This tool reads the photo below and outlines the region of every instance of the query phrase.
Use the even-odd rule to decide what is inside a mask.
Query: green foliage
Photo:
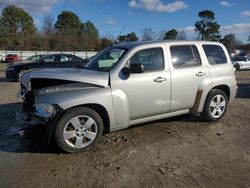
[[[64,11],[59,14],[54,24],[53,18],[49,15],[45,16],[43,26],[41,32],[37,32],[33,20],[31,16],[21,8],[12,5],[5,7],[2,11],[2,15],[0,15],[0,49],[9,50],[38,50],[81,51],[95,51],[106,47],[112,44],[112,40],[106,37],[100,38],[98,31],[94,24],[90,21],[82,22],[78,16],[74,13],[69,11]],[[220,38],[219,32],[220,26],[215,20],[215,15],[213,11],[209,10],[203,10],[197,15],[200,19],[194,24],[201,40],[207,40],[218,41]],[[237,40],[233,34],[229,34],[220,40],[228,49],[230,51],[235,48],[239,47],[240,49],[249,50],[249,44],[244,45]],[[172,29],[162,34],[161,38],[182,40],[186,39],[185,31],[177,31],[176,29]],[[147,41],[152,40],[156,37],[155,33],[151,27],[147,27],[141,30],[142,36],[142,41]],[[139,40],[136,33],[132,32],[125,35],[119,35],[117,39],[121,42],[125,41],[130,42]],[[250,34],[247,40],[250,41]]]
[[[55,24],[55,28],[58,34],[65,35],[71,35],[78,34],[80,32],[81,26],[81,22],[79,18],[75,13],[67,11],[63,11],[62,13],[58,15],[57,20]]]
[[[26,12],[21,8],[13,6],[8,6],[2,10],[1,25],[1,34],[2,38],[4,36],[6,40],[6,45],[10,48],[8,49],[13,49],[13,50],[22,48],[23,49],[27,49],[31,46],[29,46],[29,42],[34,36],[36,32],[32,17]]]
[[[222,42],[230,53],[235,49],[238,48],[237,42],[234,34],[230,33],[230,34],[224,36],[224,38],[219,41]]]
[[[106,37],[100,39],[99,50],[103,49],[111,45],[112,45],[113,41],[112,43],[112,40]]]
[[[239,47],[239,49],[249,52],[247,51],[250,51],[250,43],[246,44],[241,44]]]
[[[172,29],[168,31],[165,33],[164,39],[163,37],[164,40],[177,39],[178,33],[178,31],[174,29]]]
[[[90,51],[96,51],[98,49],[99,45],[99,34],[97,29],[94,24],[90,21],[85,22],[87,23],[82,23],[81,26],[81,41],[82,39],[83,49],[81,50],[85,51],[87,50]]]
[[[197,32],[199,33],[201,41],[202,40],[215,41],[219,41],[220,37],[221,37],[219,34],[220,25],[215,21],[215,16],[213,11],[209,10],[204,10],[200,12],[199,11],[198,17],[202,18],[201,19],[195,23],[196,31]]]
[[[131,42],[138,41],[139,38],[138,38],[134,32],[130,32],[132,33],[128,33],[127,35],[119,35],[117,38],[119,42]]]

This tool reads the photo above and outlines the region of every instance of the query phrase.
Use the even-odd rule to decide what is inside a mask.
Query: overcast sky
[[[21,7],[32,15],[34,21],[38,28],[41,28],[44,16],[50,14],[53,18],[55,22],[58,14],[65,10],[71,11],[77,14],[83,22],[90,20],[95,24],[99,31],[100,35],[105,36],[111,36],[116,37],[124,27],[126,27],[122,33],[125,34],[133,31],[139,35],[140,35],[144,27],[151,27],[158,34],[162,32],[173,28],[186,31],[187,36],[191,39],[195,38],[194,28],[194,24],[198,19],[197,15],[199,11],[207,9],[211,10],[215,12],[216,20],[221,26],[221,33],[223,37],[226,34],[232,33],[236,34],[236,37],[245,43],[250,33],[250,0],[232,0],[228,1],[212,0],[182,0],[178,1],[170,0],[0,0],[0,9],[2,9],[8,5],[13,4]]]

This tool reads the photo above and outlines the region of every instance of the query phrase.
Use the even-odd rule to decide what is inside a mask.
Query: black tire
[[[102,136],[103,132],[103,122],[101,118],[97,112],[89,108],[85,107],[76,107],[65,112],[65,113],[59,120],[56,125],[54,133],[56,144],[63,150],[70,153],[75,153],[85,151],[90,147],[94,145],[95,143],[99,141]],[[72,125],[76,123],[72,123],[75,119],[76,118],[79,122],[79,126],[86,128],[85,130],[81,130],[83,128],[79,128],[79,130]],[[88,120],[93,121],[91,129],[93,130],[93,132],[89,131],[89,129],[85,127],[85,124],[87,124]],[[69,138],[70,139],[66,139],[66,133],[70,133],[70,132],[74,133],[74,136]],[[87,133],[95,134],[95,136],[92,140],[87,137]],[[80,147],[77,146],[77,139],[81,140],[81,138],[84,140],[78,142],[82,142]],[[85,131],[86,135],[80,135],[84,133],[83,131]],[[70,128],[72,130],[67,130]],[[83,120],[79,119],[82,118]],[[87,143],[90,142],[91,140],[91,143]],[[83,121],[83,123],[80,122]]]
[[[234,66],[236,71],[240,71],[240,66],[241,65],[237,64]]]
[[[227,109],[228,103],[228,99],[226,95],[222,90],[216,89],[212,89],[208,94],[207,99],[206,97],[205,105],[204,105],[202,114],[204,119],[210,122],[218,120],[224,115]],[[221,97],[220,99],[222,100],[218,101],[217,100],[219,96]],[[217,106],[213,107],[214,103],[216,103],[215,105]],[[217,104],[217,102],[219,103],[221,104]],[[224,103],[224,108],[223,106]],[[213,113],[214,112],[216,113]]]

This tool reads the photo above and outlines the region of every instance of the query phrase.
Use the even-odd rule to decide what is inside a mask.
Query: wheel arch
[[[103,122],[104,127],[103,134],[109,133],[110,131],[110,118],[107,111],[105,107],[99,104],[94,103],[90,103],[88,104],[83,104],[71,107],[61,112],[56,118],[56,119],[53,124],[48,127],[46,133],[47,131],[48,137],[48,143],[50,143],[57,123],[64,114],[69,110],[74,109],[72,108],[82,107],[86,107],[91,109],[97,112],[100,116]]]
[[[225,84],[220,84],[222,85],[217,85],[212,87],[208,90],[207,91],[203,90],[198,90],[196,95],[195,102],[193,106],[190,111],[193,113],[198,113],[202,112],[205,104],[205,102],[207,99],[209,92],[214,89],[218,89],[222,91],[226,94],[228,102],[230,99],[231,95],[230,91],[230,87],[229,86]]]

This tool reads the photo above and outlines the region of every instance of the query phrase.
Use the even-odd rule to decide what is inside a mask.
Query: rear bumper
[[[229,103],[233,102],[236,97],[238,89],[238,86],[236,85],[234,85],[230,87],[230,96]]]

